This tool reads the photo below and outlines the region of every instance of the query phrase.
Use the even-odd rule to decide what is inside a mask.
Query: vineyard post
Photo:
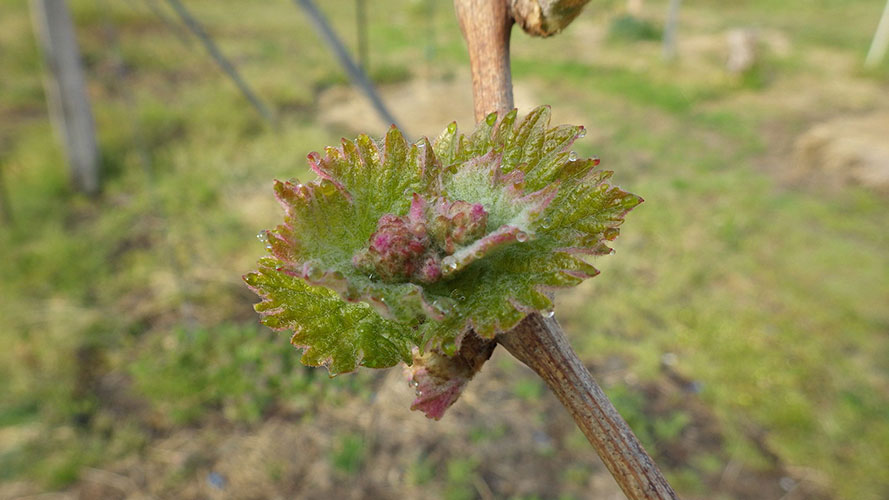
[[[889,47],[889,0],[887,2],[884,8],[865,61],[865,67],[875,67],[881,62]]]
[[[95,125],[71,15],[66,2],[50,0],[31,0],[31,7],[34,26],[46,67],[45,87],[52,123],[63,145],[74,183],[77,189],[89,195],[97,195],[100,189],[99,167],[100,159],[95,134]]]
[[[670,61],[676,58],[677,52],[676,42],[678,26],[678,22],[681,0],[670,0],[668,8],[667,19],[665,25],[663,38],[662,57],[665,61]]]

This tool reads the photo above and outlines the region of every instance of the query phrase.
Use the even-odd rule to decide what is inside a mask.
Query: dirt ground
[[[476,472],[461,485],[468,490],[463,498],[555,498],[554,493],[581,498],[620,500],[624,497],[600,460],[596,457],[557,400],[547,392],[534,402],[516,398],[507,388],[516,374],[526,370],[501,349],[470,385],[466,393],[441,421],[435,423],[408,409],[412,397],[404,376],[396,369],[378,375],[374,392],[368,399],[354,398],[343,406],[308,415],[281,408],[260,426],[248,429],[222,423],[160,435],[142,453],[101,469],[89,468],[76,486],[64,492],[41,495],[25,484],[4,485],[0,498],[106,499],[203,498],[269,499],[298,497],[309,499],[425,499],[430,482],[447,481],[448,473],[437,468],[474,450]],[[725,459],[719,426],[695,395],[694,384],[665,367],[663,382],[637,387],[647,398],[645,413],[652,416],[667,415],[681,409],[693,419],[677,440],[651,450],[664,468],[682,464],[693,454],[709,453],[726,464],[705,478],[707,495],[687,498],[711,498],[808,500],[826,498],[819,491],[817,479],[774,462],[765,470],[754,470]],[[324,459],[337,447],[334,434],[323,432],[324,428],[345,430],[363,437],[367,452],[357,471],[347,476]],[[595,375],[606,384],[631,379],[616,359],[612,366],[589,366]],[[427,482],[419,482],[412,470],[417,463],[428,463],[435,472]],[[563,484],[563,491],[553,492],[550,485]],[[437,491],[448,491],[448,485],[439,484]],[[183,475],[192,478],[181,485]]]

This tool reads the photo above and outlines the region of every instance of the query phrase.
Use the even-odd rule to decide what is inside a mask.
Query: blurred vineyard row
[[[0,499],[57,491],[73,498],[497,498],[550,499],[621,498],[615,485],[562,408],[531,373],[498,352],[446,418],[436,423],[408,410],[411,393],[400,373],[365,371],[328,380],[324,370],[303,368],[285,336],[260,328],[251,306],[257,300],[239,280],[264,251],[254,235],[280,219],[270,180],[309,177],[304,155],[362,131],[379,135],[386,129],[291,2],[185,1],[257,94],[276,110],[282,125],[271,130],[167,9],[169,25],[142,1],[71,0],[97,127],[104,189],[95,200],[74,192],[47,116],[41,66],[26,2],[0,0],[0,190],[5,215],[0,230]],[[558,298],[557,314],[578,351],[686,499],[887,499],[889,489],[889,201],[881,188],[863,184],[857,153],[864,151],[881,166],[880,126],[889,114],[889,61],[869,70],[862,65],[883,1],[684,2],[680,16],[676,60],[663,62],[661,38],[668,1],[648,1],[632,16],[623,1],[594,2],[562,35],[542,41],[514,32],[512,54],[518,107],[552,104],[556,122],[584,124],[589,131],[578,153],[599,156],[621,186],[646,198],[623,228],[616,254],[596,261],[603,274]],[[412,134],[435,134],[453,119],[471,128],[471,99],[465,50],[449,4],[412,0],[368,1],[368,71],[392,111]],[[357,47],[355,2],[324,2],[321,7],[350,48]],[[756,62],[737,73],[727,68],[731,32],[752,34]]]

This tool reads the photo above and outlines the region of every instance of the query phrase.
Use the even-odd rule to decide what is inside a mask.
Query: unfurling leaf
[[[432,143],[425,138],[411,145],[394,126],[379,143],[364,135],[307,157],[318,179],[305,184],[275,181],[275,192],[285,211],[285,223],[265,233],[269,254],[245,280],[263,300],[256,307],[266,326],[294,331],[293,344],[306,348],[302,361],[311,365],[327,365],[332,374],[354,370],[358,366],[383,367],[419,361],[411,375],[416,383],[428,382],[431,356],[454,356],[470,329],[487,340],[514,327],[527,313],[552,311],[548,290],[573,286],[599,272],[582,257],[610,253],[606,243],[616,237],[625,214],[643,200],[606,183],[612,172],[597,170],[598,159],[578,159],[570,147],[585,131],[579,126],[549,127],[549,107],[539,107],[518,123],[515,110],[501,117],[491,113],[469,136],[459,134],[453,123]],[[419,398],[414,406],[437,418],[455,398],[474,371],[450,378],[436,376],[437,398]]]

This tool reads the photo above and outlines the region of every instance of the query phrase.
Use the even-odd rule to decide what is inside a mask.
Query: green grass
[[[656,26],[648,20],[638,18],[628,14],[624,14],[615,17],[611,22],[608,35],[611,40],[629,42],[644,40],[659,40],[662,36],[662,32],[660,28]]]
[[[348,476],[354,476],[358,474],[365,461],[366,449],[363,437],[355,434],[346,434],[337,438],[335,448],[331,456],[331,462],[336,470]]]
[[[667,134],[652,136],[641,120],[632,136],[615,135],[619,144],[608,144],[600,155],[607,159],[642,142],[657,151],[658,159],[645,175],[632,176],[634,189],[647,199],[628,222],[616,257],[599,260],[603,275],[584,287],[584,312],[572,308],[564,315],[583,352],[596,357],[615,355],[628,358],[635,372],[657,377],[660,352],[677,352],[683,372],[703,385],[702,395],[729,429],[765,428],[769,447],[791,463],[809,463],[834,478],[841,498],[879,498],[888,483],[881,467],[889,458],[884,444],[888,438],[885,360],[889,343],[882,332],[889,323],[889,255],[879,250],[889,242],[885,228],[886,200],[854,189],[840,193],[823,191],[801,192],[780,188],[763,172],[756,170],[751,161],[761,145],[741,139],[750,134],[738,130],[731,148],[708,146],[695,116]],[[726,121],[727,131],[764,111],[736,110],[737,117]],[[636,117],[624,113],[625,124]],[[758,457],[745,456],[754,464]]]
[[[473,482],[475,470],[478,465],[475,459],[472,458],[454,459],[448,462],[446,468],[446,486],[443,497],[447,500],[469,500],[475,498],[477,494]]]
[[[159,359],[154,356],[138,357],[129,368],[136,390],[145,395],[174,426],[194,423],[212,409],[217,409],[231,421],[256,422],[281,396],[288,399],[303,398],[312,393],[313,386],[305,368],[299,366],[290,347],[274,334],[254,326],[246,327],[224,324],[212,329],[180,330],[157,340],[160,345],[149,346],[148,352],[169,351],[169,355]]]
[[[412,462],[410,467],[407,472],[407,480],[408,484],[421,486],[425,485],[434,479],[436,475],[435,464],[431,462],[428,458],[422,457],[419,460]]]
[[[543,61],[536,59],[514,59],[513,70],[517,78],[534,76],[552,79],[567,80],[575,85],[586,84],[597,91],[620,97],[640,106],[653,107],[672,113],[688,112],[696,102],[706,98],[708,93],[707,89],[684,88],[672,83],[653,80],[650,75],[637,71],[616,67],[600,66],[572,61]]]
[[[14,222],[0,224],[0,427],[30,438],[0,443],[0,481],[31,479],[52,490],[75,482],[82,470],[141,452],[158,433],[215,422],[251,427],[279,410],[310,417],[319,407],[371,396],[375,374],[364,373],[328,380],[322,371],[303,368],[285,336],[259,328],[250,306],[255,300],[239,280],[262,251],[255,232],[276,224],[280,212],[270,194],[272,178],[308,177],[304,155],[339,138],[315,122],[317,91],[346,81],[299,11],[288,4],[259,6],[233,17],[236,2],[195,1],[191,7],[261,96],[283,111],[281,131],[271,133],[196,44],[184,46],[138,3],[72,2],[88,73],[103,160],[104,193],[93,201],[73,192],[45,113],[40,67],[25,3],[5,0],[0,25],[0,111],[0,163]],[[747,99],[775,92],[781,79],[826,74],[809,49],[862,60],[881,2],[712,2],[683,6],[689,29],[714,33],[743,23],[782,30],[794,43],[791,59],[766,58],[755,83],[713,77],[718,68],[660,64],[654,42],[609,43],[607,59],[578,52],[571,31],[547,41],[529,41],[515,34],[514,77],[559,111],[571,110],[593,133],[577,147],[581,153],[599,155],[621,185],[647,199],[627,220],[613,256],[596,260],[604,274],[561,298],[559,314],[581,356],[592,363],[618,357],[640,381],[662,378],[661,355],[675,353],[677,370],[700,385],[700,397],[726,435],[725,455],[755,467],[769,466],[747,433],[762,430],[767,447],[786,465],[817,470],[838,498],[873,499],[889,497],[889,336],[889,233],[886,229],[887,200],[865,190],[788,186],[758,165],[764,154],[772,154],[764,124],[777,118],[768,99]],[[396,2],[398,7],[371,12],[372,76],[379,82],[399,82],[424,72],[429,30],[418,2]],[[442,459],[425,455],[405,473],[409,484],[442,486],[433,496],[474,499],[477,458]],[[606,389],[647,445],[674,440],[690,422],[687,413],[648,416],[642,393],[620,383]],[[441,7],[434,21],[436,74],[451,74],[467,60],[450,10]],[[336,435],[328,458],[336,471],[350,477],[373,465],[364,438],[350,430]],[[713,456],[702,454],[671,475],[686,492],[699,492],[702,477],[721,472]],[[536,406],[545,398],[540,382],[516,377],[505,391]],[[351,3],[323,5],[348,43],[354,44]],[[481,424],[461,430],[481,447],[509,437],[505,429]],[[876,70],[836,76],[858,83],[884,85],[886,63]],[[126,86],[115,79],[109,46],[116,45],[127,71]],[[565,482],[580,490],[589,471],[580,466],[564,471]],[[580,21],[607,27],[609,19],[588,12]],[[582,435],[566,437],[569,450],[587,449]],[[115,42],[100,27],[110,22],[118,30]],[[646,2],[657,13],[666,3]],[[638,56],[646,65],[623,63]],[[283,473],[270,467],[271,481]]]

